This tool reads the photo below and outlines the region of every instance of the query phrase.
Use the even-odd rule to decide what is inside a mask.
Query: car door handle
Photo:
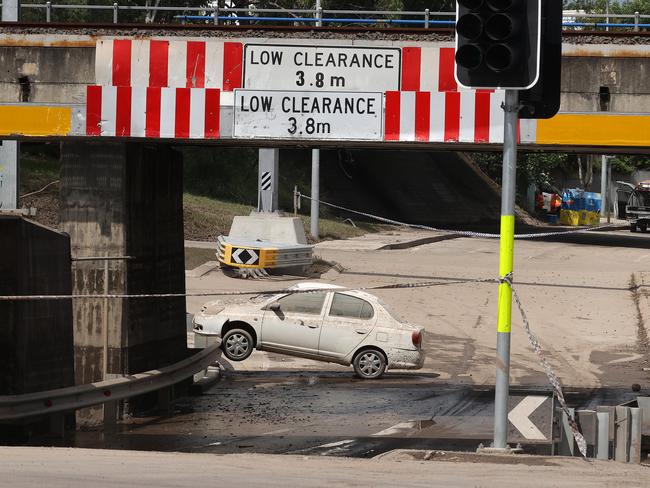
[[[365,334],[369,332],[369,329],[365,328],[355,328],[355,331],[359,334]]]
[[[320,326],[317,324],[308,324],[308,327],[312,329],[318,328]]]

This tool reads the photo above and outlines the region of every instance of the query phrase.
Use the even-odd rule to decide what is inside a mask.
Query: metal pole
[[[424,28],[429,28],[430,15],[430,11],[427,7],[427,9],[425,9],[424,22]]]
[[[316,25],[318,27],[322,27],[323,23],[322,24],[322,19],[323,15],[322,10],[321,0],[316,0],[316,20],[317,18]]]
[[[506,90],[504,107],[505,113],[502,182],[500,243],[500,278],[510,277],[513,270],[514,232],[515,217],[514,213],[516,182],[517,132],[518,110],[518,92],[514,90]],[[509,283],[503,282],[499,284],[497,334],[495,402],[494,433],[493,447],[499,449],[507,449],[509,380],[511,323],[512,291]]]
[[[610,21],[609,14],[609,0],[606,0],[606,31],[609,31],[609,25]]]
[[[116,24],[118,23],[118,17],[119,7],[117,2],[113,3],[113,23]]]
[[[607,180],[607,184],[608,200],[609,204],[607,208],[607,214],[606,212],[607,222],[608,224],[611,223],[611,210],[612,206],[613,206],[611,201],[617,198],[615,195],[614,199],[612,199],[611,182],[611,176],[612,168],[611,164],[608,164]]]
[[[311,195],[312,199],[311,202],[310,225],[310,232],[313,239],[318,239],[319,235],[319,183],[320,161],[320,149],[313,149],[312,152],[311,186]]]
[[[219,6],[219,2],[216,2],[213,9],[213,14],[214,18],[213,21],[214,25],[219,25],[219,17],[220,11]]]
[[[2,22],[18,22],[20,17],[20,0],[2,0]]]
[[[108,307],[109,305],[108,298],[105,297],[103,307],[103,327],[102,331],[103,341],[103,346],[102,379],[106,381],[108,373],[108,335],[109,337],[108,328]],[[108,295],[109,287],[109,266],[108,251],[105,258],[107,258],[104,262],[104,295]]]
[[[51,16],[52,6],[50,1],[46,2],[46,22],[49,23],[51,22]]]
[[[609,200],[607,192],[608,192],[607,176],[608,174],[608,157],[602,154],[601,159],[601,216],[605,217],[607,213],[608,200]]]
[[[640,14],[637,10],[634,14],[634,32],[639,32]]]

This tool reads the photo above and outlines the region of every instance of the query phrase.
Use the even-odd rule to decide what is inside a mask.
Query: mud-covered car
[[[207,302],[194,318],[194,330],[197,334],[221,337],[224,356],[232,361],[242,361],[249,357],[254,348],[262,350],[353,366],[355,373],[361,378],[372,379],[381,377],[387,369],[420,369],[425,359],[422,348],[423,328],[403,323],[376,297],[363,291],[344,291],[339,286],[316,283],[303,283],[290,288],[287,293],[254,297],[249,303],[225,306],[220,302]],[[311,290],[307,293],[291,293],[292,290]]]

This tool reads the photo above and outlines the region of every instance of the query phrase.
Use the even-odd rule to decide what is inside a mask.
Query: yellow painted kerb
[[[58,107],[36,106],[23,105],[19,106],[10,105],[8,106],[0,106],[0,135],[5,136],[29,136],[33,137],[58,136],[63,136],[70,135],[72,119],[72,109],[69,107]]]
[[[650,146],[650,115],[618,115],[596,114],[559,114],[549,119],[542,119],[537,121],[537,133],[536,140],[537,144],[562,145],[600,146],[614,146],[643,147]]]
[[[512,215],[501,216],[500,253],[500,276],[505,276],[512,272],[513,268],[514,246],[514,235],[515,217]],[[498,332],[507,333],[511,333],[511,319],[512,299],[510,286],[504,282],[499,285],[498,308],[498,320],[497,324]]]

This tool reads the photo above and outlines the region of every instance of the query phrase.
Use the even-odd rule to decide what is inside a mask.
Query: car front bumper
[[[388,361],[387,368],[390,369],[422,369],[426,355],[422,349],[416,350],[393,348],[387,350]]]

